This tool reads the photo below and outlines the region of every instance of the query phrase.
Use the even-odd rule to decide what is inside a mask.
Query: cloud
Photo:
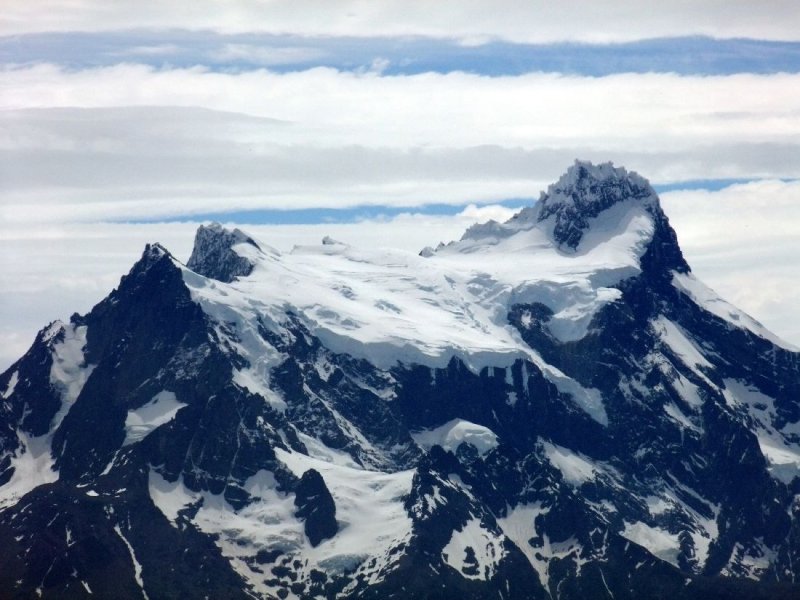
[[[170,29],[179,27],[229,33],[248,32],[290,33],[303,35],[388,36],[423,36],[458,39],[469,45],[496,38],[522,42],[586,41],[593,42],[624,41],[680,35],[701,35],[779,40],[797,40],[797,8],[794,0],[768,0],[757,3],[746,0],[705,0],[701,3],[682,0],[664,0],[660,2],[631,2],[623,0],[596,0],[590,3],[562,2],[556,3],[545,0],[490,0],[467,2],[456,0],[383,0],[379,2],[365,2],[358,0],[239,0],[235,2],[216,2],[212,0],[176,0],[167,4],[154,0],[120,0],[110,5],[99,0],[11,0],[5,3],[0,18],[0,36],[45,31],[109,31],[142,28]]]
[[[598,161],[613,160],[659,183],[695,179],[799,177],[800,115],[795,102],[800,75],[745,75],[706,77],[646,74],[585,77],[532,74],[516,77],[491,77],[462,73],[391,76],[320,69],[280,74],[264,70],[242,73],[216,73],[199,68],[158,70],[134,64],[72,72],[49,64],[0,70],[0,188],[3,198],[0,214],[8,222],[145,219],[259,208],[278,209],[369,205],[410,206],[431,203],[483,203],[518,197],[533,197],[577,157]]]
[[[243,62],[265,66],[271,66],[310,62],[319,59],[324,56],[325,52],[317,48],[298,46],[277,46],[235,43],[226,43],[220,48],[209,52],[209,59],[220,62]]]
[[[174,55],[180,52],[181,48],[177,44],[171,43],[162,43],[164,44],[144,45],[134,46],[125,49],[124,53],[116,52],[117,57],[121,54],[138,56],[143,57],[153,56]]]
[[[763,181],[731,186],[717,192],[699,190],[667,193],[661,195],[663,206],[678,234],[679,242],[695,274],[718,292],[724,298],[749,313],[786,340],[800,346],[800,320],[797,315],[800,302],[800,240],[796,229],[800,221],[800,182]]]
[[[158,70],[138,64],[72,71],[49,64],[0,70],[0,108],[178,106],[197,107],[281,120],[296,125],[285,130],[292,141],[328,145],[348,140],[349,144],[390,147],[496,144],[507,146],[538,147],[596,143],[619,148],[649,148],[653,139],[677,148],[723,141],[794,141],[800,128],[800,112],[795,103],[800,74],[750,75],[688,77],[666,74],[624,74],[596,77],[529,74],[513,77],[492,77],[463,73],[381,76],[375,72],[353,73],[324,68],[280,74],[262,70],[234,73],[209,72],[202,67]]]
[[[741,258],[752,252],[752,244],[746,240],[769,241],[771,245],[788,239],[794,242],[798,235],[797,225],[800,221],[800,182],[788,182],[771,180],[732,185],[718,192],[712,192],[704,190],[676,191],[662,194],[662,203],[671,220],[693,247],[709,250],[716,247],[724,247],[734,251],[742,250]],[[740,235],[741,244],[731,244],[729,238],[732,232]]]
[[[469,221],[469,224],[476,223],[482,223],[491,220],[499,222],[504,222],[510,219],[521,207],[515,209],[499,205],[492,205],[478,206],[471,204],[458,214],[459,218]]]

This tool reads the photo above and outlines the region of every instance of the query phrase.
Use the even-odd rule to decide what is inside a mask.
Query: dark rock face
[[[650,277],[660,277],[666,284],[670,280],[672,271],[684,274],[692,271],[684,258],[677,239],[675,232],[669,224],[667,216],[659,208],[651,212],[654,222],[654,230],[653,237],[645,253],[640,260],[644,272]]]
[[[483,228],[498,237],[513,235],[520,221],[554,219],[553,233],[566,253],[578,248],[597,217],[623,201],[643,202],[655,225],[638,274],[616,284],[617,299],[597,311],[584,337],[566,343],[550,333],[553,307],[537,301],[509,305],[507,322],[534,352],[501,367],[471,368],[456,356],[442,367],[400,362],[388,369],[326,347],[301,316],[288,311],[278,328],[266,313],[246,324],[206,312],[186,283],[193,277],[160,246],[152,244],[110,295],[86,315],[44,328],[29,351],[0,378],[0,597],[229,598],[607,598],[796,598],[800,592],[800,481],[767,460],[763,443],[800,442],[800,356],[703,309],[672,280],[689,271],[668,221],[638,179],[576,165],[554,202],[526,211],[512,223]],[[189,269],[225,282],[247,274],[254,266],[231,249],[250,238],[213,226],[201,229]],[[263,344],[265,356],[244,355],[243,346]],[[332,560],[313,561],[338,544],[344,547]],[[369,547],[385,534],[391,543]]]
[[[192,302],[169,253],[156,244],[146,248],[141,259],[113,292],[86,316],[74,318],[73,325],[87,327],[84,362],[95,365],[93,371],[53,439],[53,446],[62,479],[77,480],[96,477],[108,464],[124,439],[124,423],[128,410],[143,405],[152,398],[164,369],[180,349],[201,346],[205,343],[204,335],[205,319],[199,307]]]
[[[206,277],[229,283],[237,277],[249,275],[253,269],[253,264],[247,259],[239,255],[233,250],[233,246],[239,244],[248,244],[258,249],[256,242],[239,230],[228,231],[216,222],[208,226],[200,226],[197,231],[193,251],[187,264],[188,268]]]
[[[335,503],[320,473],[314,469],[310,469],[302,475],[295,488],[295,505],[297,509],[295,515],[305,521],[305,532],[312,546],[316,546],[324,540],[335,536],[338,530],[338,525],[336,521],[336,510]]]
[[[39,333],[29,351],[6,372],[0,376],[0,389],[9,390],[13,384],[13,393],[7,401],[0,404],[0,458],[0,482],[5,483],[11,476],[10,462],[11,454],[20,448],[18,432],[23,432],[35,437],[46,434],[53,419],[61,406],[61,400],[58,392],[50,382],[50,373],[54,361],[53,346],[64,338],[64,326],[59,322],[53,322]]]

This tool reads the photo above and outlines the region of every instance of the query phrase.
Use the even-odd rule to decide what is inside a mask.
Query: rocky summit
[[[244,233],[213,225],[199,228],[193,254],[185,265],[158,244],[150,245],[117,287],[87,314],[45,326],[26,353],[0,377],[0,598],[295,598],[612,599],[800,598],[800,424],[800,353],[694,278],[656,194],[644,178],[608,164],[577,163],[534,204],[507,222],[473,226],[461,240],[416,254],[354,247],[331,239],[282,253]]]

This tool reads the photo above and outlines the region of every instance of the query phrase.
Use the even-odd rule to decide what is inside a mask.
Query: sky
[[[210,220],[239,224],[279,248],[331,235],[354,244],[396,246],[411,251],[458,237],[475,220],[504,219],[535,200],[576,159],[613,162],[646,176],[657,190],[696,275],[791,343],[800,346],[800,89],[800,13],[794,1],[547,2],[534,0],[455,1],[232,0],[227,2],[130,0],[6,0],[0,13],[0,370],[20,356],[47,322],[88,310],[111,290],[149,241],[159,241],[186,260],[197,223]]]

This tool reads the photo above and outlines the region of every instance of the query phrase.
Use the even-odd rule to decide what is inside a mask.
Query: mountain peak
[[[141,259],[148,262],[156,261],[160,259],[164,256],[171,256],[168,250],[158,242],[153,243],[146,243]]]
[[[635,172],[629,171],[623,167],[615,167],[612,161],[595,164],[590,161],[576,159],[573,163],[559,179],[556,183],[550,185],[548,190],[561,190],[606,182],[626,180],[652,191],[647,180]]]
[[[577,160],[557,182],[549,186],[547,192],[541,195],[537,218],[537,222],[552,221],[553,240],[563,249],[576,250],[585,231],[589,229],[592,220],[608,209],[622,202],[634,200],[639,203],[655,217],[661,214],[657,196],[647,180],[634,172],[629,172],[621,167],[614,167],[612,162],[601,163],[596,165],[590,162]]]
[[[224,282],[229,283],[237,277],[250,275],[254,266],[253,262],[235,251],[234,247],[244,243],[260,250],[259,246],[254,240],[238,229],[230,230],[215,222],[208,225],[201,225],[197,230],[192,254],[187,264],[188,268],[203,276]]]
[[[670,270],[685,273],[690,271],[678,244],[677,237],[661,207],[656,193],[644,177],[608,162],[598,164],[577,160],[566,172],[541,195],[538,202],[523,209],[504,223],[493,221],[474,225],[466,230],[460,241],[447,246],[447,251],[469,253],[495,247],[509,249],[553,248],[562,256],[581,256],[602,245],[634,255],[643,270],[669,279]],[[504,242],[520,235],[516,242]]]

